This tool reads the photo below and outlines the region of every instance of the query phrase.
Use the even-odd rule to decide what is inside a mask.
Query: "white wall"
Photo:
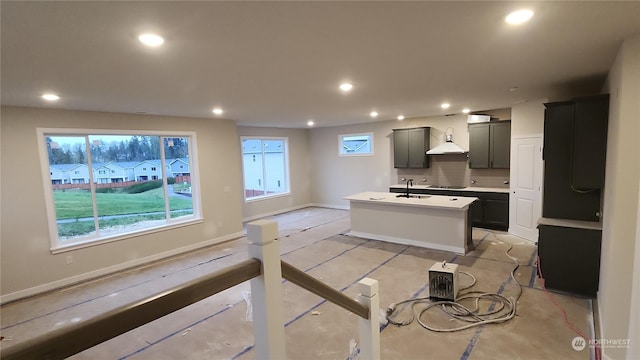
[[[242,235],[241,204],[242,179],[240,166],[239,139],[234,121],[185,118],[11,107],[1,107],[1,212],[0,220],[3,224],[0,235],[1,261],[1,300],[5,301],[74,282],[173,254]],[[36,131],[36,127],[59,128],[192,131],[196,133],[202,200],[203,222],[187,226],[57,254],[51,254],[44,193]],[[73,255],[73,264],[67,265],[65,259],[69,255]]]
[[[630,328],[637,328],[637,313],[638,301],[631,303],[632,292],[638,293],[640,265],[633,266],[638,230],[638,212],[640,172],[640,105],[640,35],[624,42],[610,71],[605,89],[610,95],[610,103],[606,168],[606,182],[604,192],[603,217],[603,230],[600,281],[598,297],[601,321],[602,339],[630,339]],[[607,358],[616,359],[630,358],[626,348],[605,348],[603,353]],[[636,313],[636,318],[630,321],[630,314]],[[631,341],[636,342],[640,341],[637,337]]]
[[[512,106],[511,137],[519,137],[542,136],[544,131],[544,104],[548,99],[538,99],[540,100],[529,101]]]
[[[402,121],[388,120],[364,124],[312,129],[310,142],[311,148],[311,160],[314,165],[311,170],[311,176],[313,180],[313,203],[325,206],[348,208],[348,202],[341,197],[364,191],[388,191],[389,186],[399,183],[399,178],[409,176],[419,184],[424,177],[428,184],[451,181],[444,173],[454,174],[456,184],[442,183],[437,185],[462,185],[469,186],[470,177],[481,179],[482,186],[504,186],[503,181],[509,179],[509,170],[468,170],[466,155],[449,155],[432,157],[432,166],[428,169],[393,169],[392,129],[431,126],[430,148],[432,148],[444,142],[444,132],[453,133],[453,141],[464,148],[469,149],[469,139],[467,116],[462,114],[452,116],[437,116],[406,119]],[[351,157],[338,155],[338,147],[339,135],[372,132],[374,136],[373,144],[374,156],[361,156]],[[510,111],[499,111],[501,119],[507,119]]]
[[[290,194],[276,197],[245,202],[242,192],[238,200],[242,205],[242,215],[243,221],[247,221],[262,217],[308,206],[311,204],[311,186],[310,169],[315,165],[310,162],[309,134],[307,129],[291,129],[256,127],[238,127],[238,147],[227,150],[236,152],[240,161],[241,146],[239,142],[239,136],[287,137],[289,149],[289,168]],[[241,177],[238,186],[243,187],[243,181]]]

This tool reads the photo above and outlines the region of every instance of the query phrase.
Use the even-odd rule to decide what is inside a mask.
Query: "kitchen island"
[[[345,197],[350,203],[351,229],[350,235],[366,238],[453,252],[463,254],[473,249],[473,244],[471,238],[471,223],[469,219],[469,207],[478,198],[470,197],[442,196],[436,195],[410,195],[411,197],[397,197],[404,194],[380,192],[365,192]]]

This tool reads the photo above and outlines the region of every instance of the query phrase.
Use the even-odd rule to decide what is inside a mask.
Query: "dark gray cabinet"
[[[599,221],[601,190],[604,184],[604,178],[606,150],[606,130],[608,115],[608,96],[600,96],[593,98],[580,99],[545,104],[544,141],[543,157],[544,167],[543,217],[589,221]]]
[[[507,231],[509,224],[509,194],[496,192],[482,192],[462,190],[422,189],[424,188],[410,188],[409,192],[415,194],[439,195],[446,196],[475,197],[479,199],[470,205],[469,215],[472,226],[491,229]],[[407,189],[390,188],[389,192],[396,193],[403,193]]]
[[[473,124],[469,124],[469,168],[476,169],[508,169],[510,166],[510,151],[511,125],[510,121],[499,121],[493,122]]]
[[[596,297],[599,281],[601,244],[601,230],[589,229],[564,226],[539,225],[538,253],[540,258],[540,266],[547,288],[593,297]]]
[[[421,128],[393,129],[394,168],[428,168],[430,164],[430,160],[426,153],[430,146],[430,127],[419,127]]]

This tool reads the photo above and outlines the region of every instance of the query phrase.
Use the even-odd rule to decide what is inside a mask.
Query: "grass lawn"
[[[162,188],[158,188],[137,194],[115,193],[96,193],[96,200],[99,216],[134,214],[143,214],[153,212],[164,211],[165,207]],[[56,208],[56,217],[58,220],[67,219],[74,219],[88,217],[93,217],[93,211],[91,193],[83,190],[68,190],[64,191],[58,190],[54,192],[54,200]],[[171,210],[175,210],[188,209],[192,208],[192,200],[172,196],[169,198]]]

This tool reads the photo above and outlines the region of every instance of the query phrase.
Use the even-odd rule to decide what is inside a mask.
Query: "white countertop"
[[[425,197],[423,198],[409,198],[397,197],[398,193],[378,192],[364,192],[344,197],[343,199],[359,202],[376,203],[394,205],[445,209],[456,210],[464,210],[474,201],[478,199],[474,197],[459,197],[451,196],[429,195],[420,195]]]
[[[430,187],[431,185],[419,185],[410,186],[410,189],[418,189],[439,190],[446,191],[444,190],[453,191],[487,192],[504,193],[509,193],[511,189],[507,188],[499,188],[477,187],[466,187],[461,189],[439,188],[434,187]],[[406,184],[398,184],[390,186],[391,188],[406,189]]]
[[[550,218],[541,217],[538,221],[538,225],[545,225],[563,227],[579,228],[591,230],[602,230],[602,222],[595,222],[575,220],[560,219]]]

